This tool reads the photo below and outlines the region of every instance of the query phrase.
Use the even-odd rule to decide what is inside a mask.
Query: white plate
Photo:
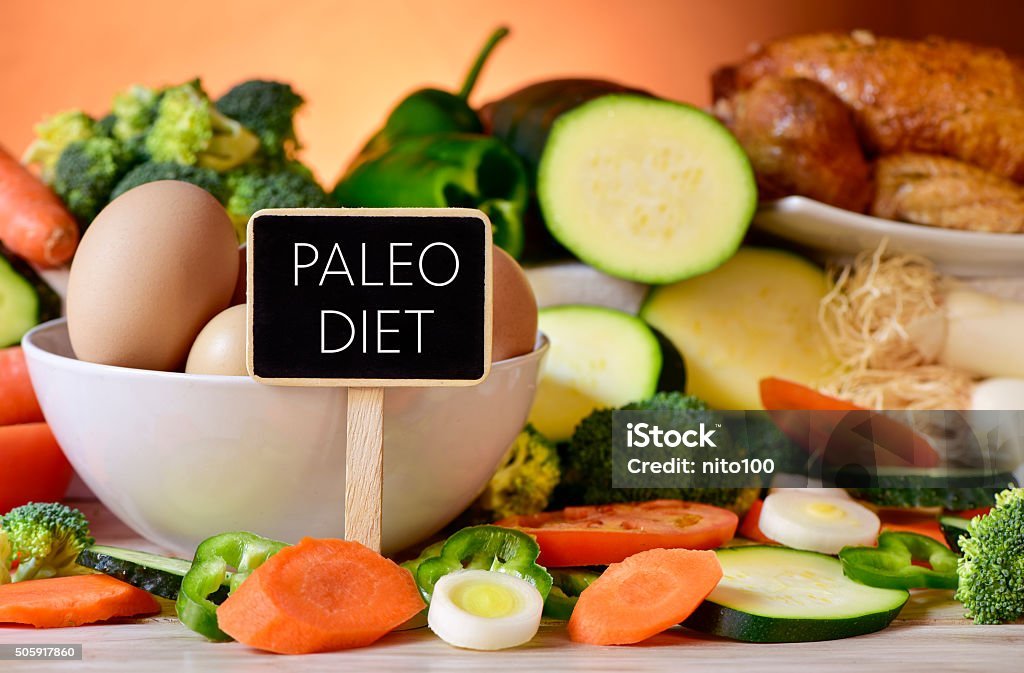
[[[830,258],[849,258],[862,251],[876,248],[883,238],[888,237],[890,251],[920,254],[932,260],[940,270],[948,274],[967,277],[1024,276],[1024,234],[1002,234],[959,231],[893,221],[851,212],[798,196],[792,196],[764,204],[755,215],[755,225],[765,231],[820,252]]]

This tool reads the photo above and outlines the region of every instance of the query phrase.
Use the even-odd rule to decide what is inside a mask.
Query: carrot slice
[[[580,595],[568,625],[569,635],[573,641],[597,645],[615,645],[632,644],[645,640],[686,619],[714,589],[722,577],[722,569],[715,552],[677,549],[655,549],[636,554],[617,564],[613,564]]]
[[[118,617],[127,617],[159,613],[160,607],[154,597],[145,591],[107,575],[95,574],[32,580],[0,586],[0,623],[12,623],[32,625],[39,628],[67,627],[103,621]]]
[[[283,549],[254,571],[217,610],[218,624],[223,631],[238,641],[253,647],[282,654],[297,654],[338,650],[369,645],[417,614],[425,607],[411,573],[359,543],[335,539],[304,538],[296,545]]]
[[[752,504],[750,508],[744,517],[738,529],[737,534],[747,539],[766,544],[774,544],[774,542],[763,533],[759,527],[759,520],[763,504],[763,499],[757,499]]]

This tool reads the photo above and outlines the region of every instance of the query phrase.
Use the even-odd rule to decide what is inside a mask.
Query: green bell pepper
[[[536,563],[540,550],[535,540],[530,536],[518,530],[490,525],[482,525],[465,528],[455,533],[445,541],[438,555],[420,562],[416,572],[416,580],[422,594],[428,603],[438,580],[450,573],[465,569],[479,569],[509,574],[520,578],[535,586],[543,598],[547,599],[552,585],[552,578],[545,568]]]
[[[506,27],[500,27],[490,36],[468,72],[458,93],[432,88],[419,89],[406,96],[390,113],[384,125],[363,148],[356,160],[356,164],[386,151],[399,141],[414,137],[421,137],[445,133],[483,133],[483,128],[479,115],[468,105],[468,98],[472,91],[486,61],[495,47],[509,32]]]
[[[234,591],[251,573],[288,544],[245,532],[235,532],[216,535],[202,542],[198,547],[191,567],[183,579],[176,604],[176,611],[180,621],[187,627],[211,640],[232,640],[218,626],[216,612],[217,606],[208,598],[219,590],[227,577],[229,567],[235,568],[229,579],[230,592]]]
[[[907,532],[884,532],[878,537],[878,547],[849,546],[842,549],[839,554],[845,575],[856,581],[874,587],[897,589],[928,588],[941,589],[956,589],[958,585],[957,564],[958,558],[956,554],[938,541],[923,535]],[[928,562],[931,568],[915,565],[913,561]]]
[[[550,592],[544,602],[543,616],[554,620],[568,621],[571,616],[580,595],[588,586],[600,576],[599,572],[583,569],[558,569],[551,571],[553,582]]]
[[[521,251],[523,242],[522,218],[528,202],[527,178],[521,162],[502,141],[486,136],[456,133],[447,133],[432,136],[407,138],[394,144],[390,150],[357,165],[335,188],[334,197],[340,204],[352,207],[461,207],[478,208],[488,215],[493,225],[493,242],[515,256]]]

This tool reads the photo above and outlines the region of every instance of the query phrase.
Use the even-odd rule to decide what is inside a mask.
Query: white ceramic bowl
[[[42,409],[66,455],[86,484],[118,517],[150,541],[189,556],[201,540],[218,532],[246,530],[293,543],[303,536],[343,536],[346,416],[346,389],[265,387],[246,377],[205,376],[137,370],[80,362],[73,356],[64,319],[38,326],[22,340],[32,378]],[[534,353],[495,363],[487,380],[475,387],[389,389],[385,392],[383,542],[384,553],[394,552],[424,539],[451,521],[478,495],[527,418],[547,344],[542,335]]]

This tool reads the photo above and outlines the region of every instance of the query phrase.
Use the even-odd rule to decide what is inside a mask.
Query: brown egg
[[[245,304],[232,306],[216,315],[200,332],[190,350],[185,369],[186,373],[234,376],[247,376],[246,358],[247,310]]]
[[[493,311],[492,334],[492,360],[495,362],[531,352],[534,348],[537,335],[538,313],[537,303],[530,285],[525,274],[517,262],[503,250],[494,245],[493,250]]]
[[[184,182],[158,181],[132,189],[108,205],[97,217],[83,237],[70,271],[66,310],[71,344],[79,360],[118,366],[167,371],[180,369],[198,333],[211,318],[228,306],[236,281],[238,265],[237,240],[230,220],[222,206],[203,189]]]

